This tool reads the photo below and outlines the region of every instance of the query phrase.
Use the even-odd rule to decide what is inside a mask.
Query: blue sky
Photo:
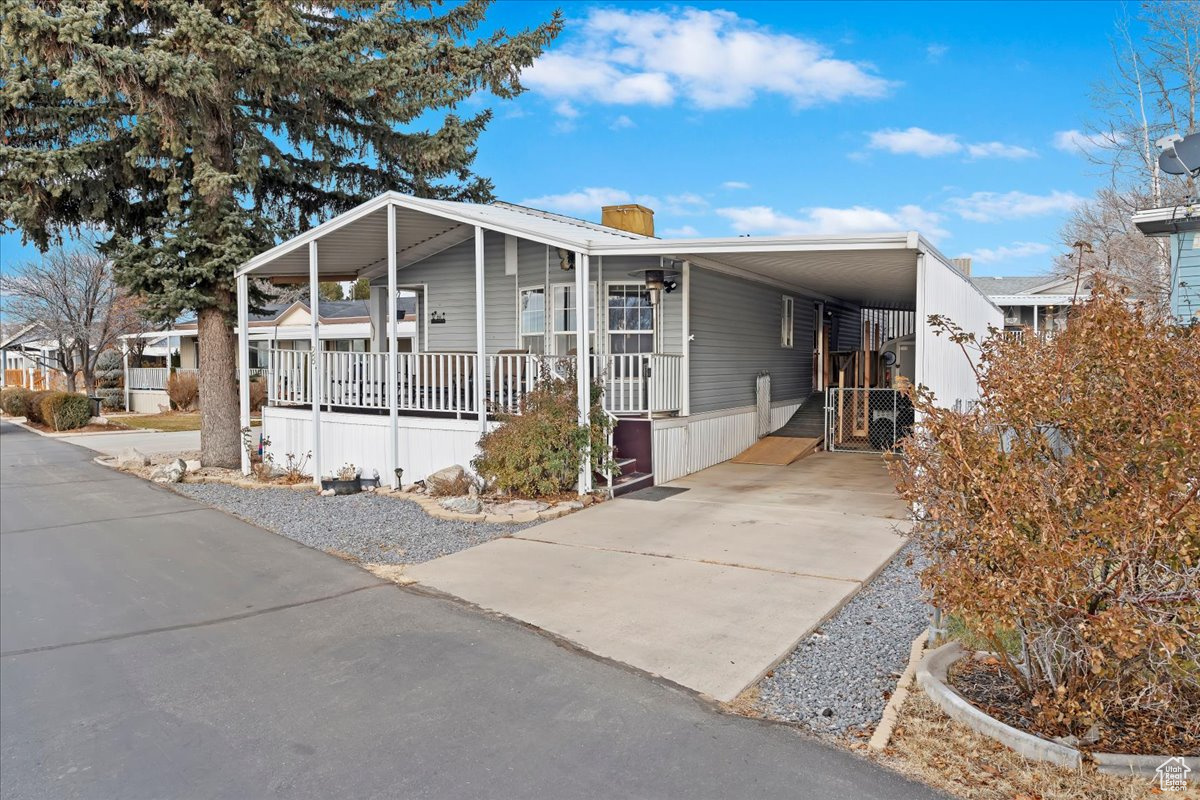
[[[1110,38],[1123,7],[1116,3],[833,3],[743,2],[670,4],[500,1],[489,23],[516,29],[537,23],[561,6],[568,27],[526,78],[530,91],[512,103],[481,97],[472,104],[496,103],[496,118],[481,140],[477,171],[494,179],[498,197],[597,220],[602,203],[639,201],[655,209],[659,235],[715,235],[920,230],[950,256],[973,255],[977,274],[1031,274],[1045,271],[1059,249],[1056,232],[1073,205],[1107,180],[1080,152],[1080,132],[1093,116],[1090,97],[1093,84],[1108,75],[1112,61]],[[35,254],[15,234],[0,237],[0,268]]]

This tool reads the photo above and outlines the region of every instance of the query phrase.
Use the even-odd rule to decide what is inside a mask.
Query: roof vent
[[[608,227],[650,237],[654,237],[654,214],[653,210],[638,204],[603,206],[601,224]]]
[[[972,257],[961,257],[957,258],[951,259],[952,264],[965,276],[971,276]]]

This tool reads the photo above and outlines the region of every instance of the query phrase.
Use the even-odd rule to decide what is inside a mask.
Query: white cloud
[[[759,94],[781,95],[800,108],[854,98],[876,98],[886,95],[894,84],[876,75],[870,65],[836,58],[825,44],[785,33],[778,33],[727,10],[704,10],[689,7],[652,10],[590,9],[574,41],[542,56],[522,76],[522,81],[534,91],[553,98],[595,103],[669,105],[679,99],[702,109],[741,107],[751,103]]]
[[[615,118],[609,127],[613,130],[621,130],[636,127],[636,123],[628,116],[622,114]]]
[[[919,127],[911,127],[905,130],[886,129],[870,133],[868,146],[873,149],[881,149],[896,154],[914,154],[925,158],[956,153],[961,151],[963,147],[956,134],[938,134]]]
[[[939,63],[949,49],[947,45],[936,43],[932,43],[926,47],[926,60],[931,63]]]
[[[700,232],[692,226],[688,225],[684,225],[676,228],[667,229],[661,232],[663,236],[673,238],[696,237],[700,236]]]
[[[972,158],[1001,158],[1015,160],[1036,157],[1037,153],[1033,150],[1014,145],[994,141],[990,142],[968,144],[967,149],[968,155]]]
[[[1054,147],[1062,151],[1078,155],[1094,152],[1111,143],[1111,139],[1103,134],[1097,133],[1086,133],[1073,129],[1064,131],[1059,131],[1054,134],[1053,141]]]
[[[1016,191],[1005,193],[989,192],[976,192],[966,197],[953,198],[948,202],[948,207],[964,219],[981,222],[987,222],[1069,212],[1084,199],[1071,192],[1053,191],[1043,196]]]
[[[602,206],[638,202],[654,209],[657,199],[649,196],[635,196],[627,191],[611,187],[590,187],[571,192],[524,199],[519,204],[535,208],[574,214],[580,213],[598,215]]]
[[[733,207],[717,209],[716,213],[730,220],[731,225],[737,233],[787,235],[877,233],[916,229],[934,241],[949,237],[949,232],[941,226],[942,215],[914,205],[905,205],[891,212],[863,206],[854,206],[847,208],[817,207],[803,209],[800,216],[785,214],[767,206]]]
[[[679,194],[666,196],[662,211],[674,215],[691,215],[705,212],[709,205],[707,200],[700,195],[693,193],[683,193]]]
[[[1036,152],[1026,148],[997,141],[964,144],[957,133],[935,133],[923,128],[913,126],[903,130],[895,129],[885,129],[869,133],[868,148],[882,150],[895,154],[910,154],[926,158],[964,153],[972,159],[991,158],[1020,159],[1036,156]]]
[[[1012,244],[993,248],[981,248],[960,255],[982,263],[992,263],[1023,258],[1030,256],[1043,254],[1049,252],[1051,248],[1047,244],[1036,242],[1013,242]]]
[[[578,117],[580,113],[572,104],[564,100],[556,104],[555,109],[555,113],[567,119],[574,119]]]
[[[749,183],[741,181],[732,181],[726,181],[721,184],[722,188],[729,190],[744,190],[752,188]]]

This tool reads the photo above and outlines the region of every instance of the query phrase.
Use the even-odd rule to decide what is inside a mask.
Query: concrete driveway
[[[135,448],[148,455],[200,450],[200,431],[194,431],[137,431],[109,433],[81,434],[62,438],[71,444],[91,450],[103,455],[115,456],[126,448]]]
[[[519,534],[410,568],[408,574],[424,585],[550,631],[590,651],[660,676],[722,701],[732,700],[845,602],[886,564],[905,541],[896,529],[905,525],[906,512],[878,456],[818,453],[787,467],[723,464],[650,491],[650,496],[671,495],[655,501],[629,496],[524,531]]]

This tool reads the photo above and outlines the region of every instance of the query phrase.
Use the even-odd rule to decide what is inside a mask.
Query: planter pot
[[[322,479],[321,484],[322,490],[333,490],[335,495],[349,495],[361,492],[361,483],[359,478],[349,479],[350,480],[334,479]]]
[[[359,480],[360,488],[364,489],[369,488],[379,488],[380,484],[380,479],[377,477],[360,477]]]

